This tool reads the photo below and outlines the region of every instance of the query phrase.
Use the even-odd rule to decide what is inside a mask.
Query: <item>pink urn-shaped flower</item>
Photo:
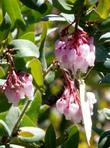
[[[59,113],[64,114],[67,120],[70,120],[75,123],[80,123],[83,119],[81,107],[79,95],[79,91],[78,90],[75,86],[73,81],[72,80],[68,80],[68,83],[66,87],[65,85],[65,89],[62,96],[60,98],[56,103],[56,107],[59,112]],[[90,110],[92,116],[93,112],[93,104],[96,103],[95,95],[91,92],[87,92],[86,95]]]
[[[19,100],[26,97],[31,100],[33,99],[34,93],[34,88],[32,82],[32,76],[30,74],[23,72],[16,73],[13,69],[8,75],[7,79],[4,85],[3,86],[3,90],[8,99],[9,103],[13,103],[15,106],[18,105]]]
[[[93,43],[93,38],[84,31],[78,29],[73,33],[63,37],[62,39],[57,41],[55,47],[55,54],[57,59],[62,67],[71,70],[73,72],[77,72],[79,70],[84,73],[86,73],[89,66],[94,66],[95,56],[95,47]]]

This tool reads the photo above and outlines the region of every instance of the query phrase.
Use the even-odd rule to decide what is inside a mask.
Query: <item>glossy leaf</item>
[[[42,87],[43,85],[43,72],[42,74],[43,70],[42,72],[42,66],[39,60],[35,58],[31,60],[27,65],[27,67],[31,69],[31,72],[34,79],[36,83],[39,87]]]
[[[110,145],[110,131],[109,130],[101,134],[98,144],[98,148],[108,148]]]
[[[6,12],[6,16],[5,14],[2,24],[0,26],[0,42],[6,39],[7,38],[11,28],[11,23],[12,23],[8,14]]]
[[[64,144],[64,148],[67,148],[71,147],[69,148],[73,147],[74,144],[74,148],[78,148],[79,140],[79,131],[77,127],[78,126],[72,126],[69,130],[68,134],[68,138]]]
[[[7,99],[5,95],[3,95],[5,94],[0,92],[0,112],[4,112],[8,110],[10,108],[10,104],[9,104]],[[3,82],[3,81],[2,80],[2,82]]]
[[[37,90],[35,94],[35,97],[31,104],[31,105],[26,114],[27,114],[28,118],[29,116],[31,120],[36,124],[36,123],[38,119],[37,119],[40,111],[40,107],[42,102],[41,93]]]
[[[110,74],[105,75],[102,79],[101,78],[100,84],[106,84],[110,85]]]
[[[45,139],[45,148],[56,148],[56,137],[54,129],[52,125],[50,125],[47,130],[46,132]]]
[[[97,11],[100,16],[102,19],[106,19],[108,16],[110,12],[110,1],[108,0],[103,0],[105,1],[101,0],[100,0],[97,7]]]
[[[26,147],[18,145],[12,144],[11,143],[9,148],[24,148]],[[5,145],[1,145],[0,148],[6,148],[6,146]]]
[[[37,1],[33,0],[28,0],[28,2],[25,0],[20,0],[23,4],[30,8],[40,12],[41,13],[45,13],[47,9],[47,5],[48,4],[44,3],[44,1],[41,1],[41,2],[38,0]]]
[[[35,42],[35,36],[34,32],[29,32],[27,33],[26,33],[21,36],[20,35],[20,39],[25,39],[33,42],[34,44]]]
[[[28,40],[22,39],[15,39],[17,40],[13,40],[10,44],[11,48],[12,46],[16,52],[15,56],[18,57],[37,57],[38,59],[39,55],[39,52],[37,46],[35,44]]]
[[[12,106],[9,111],[6,117],[5,121],[9,128],[11,132],[12,132],[15,125],[20,115],[20,111],[18,107],[16,107]]]
[[[25,114],[21,121],[20,125],[23,127],[24,126],[31,126],[35,127],[36,125],[29,116]]]
[[[0,136],[10,136],[11,134],[11,132],[9,128],[6,123],[2,120],[0,120]]]
[[[9,15],[12,22],[12,26],[18,25],[20,22],[22,26],[23,25],[25,24],[23,19],[19,5],[17,0],[4,0],[2,1],[3,7],[3,11],[4,15],[7,13]]]
[[[106,108],[102,109],[99,113],[104,115],[107,120],[110,120],[110,109]]]
[[[43,25],[43,32],[42,33],[40,42],[41,42],[39,50],[40,54],[40,57],[39,57],[42,64],[43,70],[46,70],[47,66],[45,54],[45,43],[47,32],[47,24],[45,23],[41,24]]]
[[[65,13],[73,13],[73,4],[66,3],[68,2],[65,0],[59,1],[61,0],[52,0],[53,4],[53,6]]]
[[[44,130],[40,129],[41,128],[31,127],[22,127],[21,126],[20,131],[18,135],[18,137],[21,141],[28,142],[34,142],[42,140],[44,138],[45,134]]]

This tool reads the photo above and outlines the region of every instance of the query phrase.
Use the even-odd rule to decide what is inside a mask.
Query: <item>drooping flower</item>
[[[77,29],[75,32],[70,35],[69,33],[68,35],[63,37],[62,39],[57,41],[55,47],[55,54],[57,59],[62,67],[71,70],[73,72],[77,72],[79,70],[84,73],[86,73],[89,66],[94,66],[95,56],[95,47],[93,43],[93,38],[84,31]]]
[[[69,80],[68,81],[68,85],[66,86],[63,94],[60,98],[56,103],[56,107],[58,111],[62,114],[64,114],[67,120],[70,120],[75,123],[80,123],[83,119],[82,113],[80,100],[79,95],[78,89],[75,87],[74,82],[75,81]],[[93,113],[93,104],[96,103],[95,95],[91,92],[87,92],[86,94],[88,103],[89,105],[91,116]]]
[[[5,83],[2,88],[4,92],[8,99],[9,103],[13,103],[16,106],[18,104],[19,100],[26,97],[31,100],[33,99],[34,93],[34,88],[32,82],[32,76],[30,74],[23,72],[16,73],[13,69],[8,75],[7,79]]]

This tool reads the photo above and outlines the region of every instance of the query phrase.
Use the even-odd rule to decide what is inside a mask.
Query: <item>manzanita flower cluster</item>
[[[69,120],[73,121],[75,123],[79,123],[82,121],[83,121],[85,129],[87,140],[89,145],[89,143],[91,135],[91,131],[92,125],[91,116],[93,113],[93,104],[96,103],[95,95],[91,92],[85,92],[85,86],[84,82],[81,77],[81,73],[86,73],[88,69],[90,66],[94,66],[95,56],[95,47],[93,43],[93,38],[84,31],[80,29],[76,28],[74,33],[70,34],[67,31],[67,34],[62,36],[61,35],[61,39],[56,42],[55,49],[55,54],[58,61],[62,69],[65,71],[65,69],[72,73],[72,74],[79,83],[79,88],[76,88],[74,81],[70,80],[67,76],[65,80],[66,82],[65,90],[64,90],[63,94],[56,103],[56,107],[59,112],[65,115],[66,119]],[[87,115],[87,119],[86,120],[85,114]],[[78,77],[77,75],[78,73]]]
[[[56,107],[58,111],[62,114],[64,114],[67,120],[70,120],[75,123],[80,123],[82,120],[83,119],[82,114],[80,100],[79,95],[79,91],[75,86],[74,81],[70,80],[68,80],[68,83],[66,87],[65,85],[65,89],[62,95],[58,101],[56,103]],[[91,114],[92,116],[93,112],[93,104],[96,103],[95,95],[91,92],[87,92],[86,95],[86,96],[89,106]]]
[[[74,33],[70,34],[66,34],[68,35],[62,37],[61,39],[56,42],[55,49],[55,54],[57,59],[63,68],[69,69],[70,70],[74,73],[78,71],[79,70],[84,73],[86,73],[89,66],[94,66],[95,54],[95,47],[93,43],[93,38],[84,31],[79,29],[77,29]]]
[[[21,72],[17,73],[13,70],[12,69],[9,73],[6,81],[2,88],[4,92],[8,99],[9,103],[13,103],[15,106],[18,105],[19,100],[26,97],[31,100],[33,99],[34,93],[34,87],[32,83],[32,78],[31,74],[25,72]]]

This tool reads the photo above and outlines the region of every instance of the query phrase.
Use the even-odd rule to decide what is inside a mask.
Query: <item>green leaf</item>
[[[66,21],[65,18],[59,15],[54,14],[50,14],[43,17],[39,18],[38,17],[38,21]]]
[[[21,121],[20,126],[23,126],[21,127],[26,126],[31,126],[35,127],[37,125],[30,119],[32,118],[28,118],[30,117],[25,114]]]
[[[102,109],[99,113],[103,114],[107,120],[110,120],[110,109],[106,108]]]
[[[45,134],[44,130],[40,129],[42,128],[30,127],[21,127],[20,130],[18,137],[21,141],[28,142],[34,142],[42,140],[44,138]]]
[[[20,39],[24,39],[29,40],[34,43],[35,43],[35,33],[33,32],[29,32],[27,33],[26,33],[21,36],[20,35]]]
[[[63,13],[59,14],[64,17],[67,22],[71,24],[75,19],[75,18],[74,14],[70,14]]]
[[[37,57],[38,59],[39,55],[39,52],[37,46],[35,44],[28,40],[22,39],[15,39],[17,40],[13,40],[10,44],[9,46],[13,47],[14,49],[17,53],[14,55],[17,57]]]
[[[0,69],[0,78],[5,76],[5,71],[1,66]],[[0,85],[1,85],[1,84],[0,83]]]
[[[31,120],[36,124],[38,116],[40,111],[40,107],[42,102],[41,93],[37,90],[35,94],[35,97],[31,104],[31,105],[26,114],[29,118],[30,117]]]
[[[71,4],[67,3],[67,0],[61,0],[63,1],[59,0],[52,0],[53,4],[53,6],[60,10],[61,11],[65,13],[73,13],[73,4]]]
[[[63,1],[59,0],[52,0],[53,4],[53,6],[60,10],[61,12],[69,14],[73,14],[78,12],[78,11],[82,9],[81,6],[83,6],[84,2],[84,0],[79,0],[81,1],[77,0],[61,0]],[[79,9],[80,6],[81,9]]]
[[[101,134],[98,144],[98,148],[108,148],[110,145],[110,130],[107,131]]]
[[[101,23],[99,27],[100,30],[103,31],[101,30],[105,31],[109,31],[110,25],[110,17],[109,17]]]
[[[5,95],[3,94],[5,93],[0,93],[0,112],[4,112],[8,110],[10,106],[10,104],[9,104],[7,99]],[[2,82],[3,82],[3,81],[2,80]]]
[[[9,145],[11,146],[6,148],[25,148],[26,147],[18,145],[12,144]],[[5,145],[1,145],[0,148],[5,148],[7,147]]]
[[[100,83],[102,84],[106,84],[110,85],[110,74],[105,75],[101,80]]]
[[[106,33],[102,35],[101,35],[99,40],[100,40],[106,43],[106,42],[110,42],[110,32],[108,32]]]
[[[11,134],[11,132],[9,128],[6,123],[2,120],[0,120],[0,136],[10,136]]]
[[[31,72],[34,79],[36,83],[39,87],[42,87],[43,85],[43,75],[42,66],[39,60],[35,58],[31,60],[27,65],[27,67],[31,69]]]
[[[15,125],[20,115],[20,111],[18,107],[16,107],[12,106],[9,111],[6,117],[5,121],[9,128],[11,132],[12,132]]]
[[[40,57],[39,58],[42,64],[43,68],[43,70],[46,70],[47,69],[47,65],[45,55],[45,50],[44,46],[45,48],[45,43],[47,32],[47,24],[45,23],[43,23],[43,31],[41,37],[41,41],[39,42],[41,42],[39,50],[40,52]]]
[[[108,16],[110,12],[110,0],[100,0],[99,2],[96,10],[102,19],[106,19]]]
[[[55,72],[53,71],[52,71],[48,72],[48,73],[45,77],[45,81],[48,83],[52,83],[54,81],[55,77]]]
[[[11,21],[7,13],[6,14],[4,17],[2,24],[0,26],[0,42],[6,39],[10,31],[11,25]]]
[[[25,24],[22,16],[20,8],[18,2],[18,0],[3,0],[2,3],[3,7],[3,11],[4,15],[7,13],[9,15],[12,22],[12,26],[18,25],[19,24],[24,25]]]
[[[45,139],[45,148],[56,148],[56,137],[54,129],[52,125],[50,125],[47,130],[46,132]]]
[[[78,126],[72,126],[69,130],[68,134],[68,138],[64,144],[64,148],[72,148],[74,144],[74,148],[78,148],[79,140],[79,131],[77,127]]]
[[[41,14],[46,12],[46,11],[48,7],[47,5],[49,5],[43,2],[45,1],[41,1],[41,2],[38,0],[37,1],[33,0],[20,0],[23,4],[30,8],[40,12]]]

